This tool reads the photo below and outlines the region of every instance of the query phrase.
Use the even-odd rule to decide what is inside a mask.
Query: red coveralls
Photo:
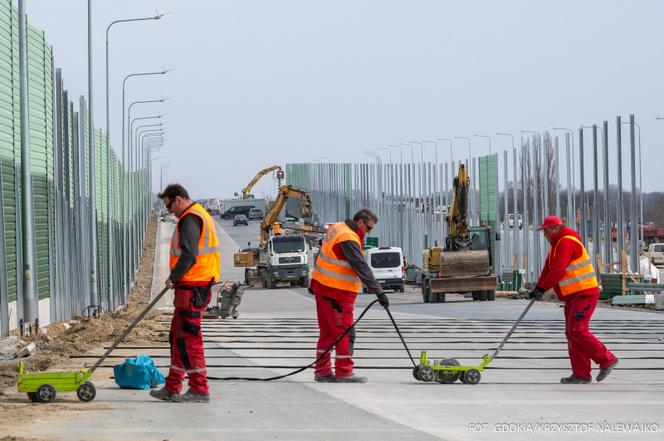
[[[565,227],[556,235],[549,240],[552,248],[557,246],[555,256],[550,263],[548,258],[536,286],[546,291],[554,287],[558,299],[565,302],[565,332],[568,343],[568,352],[574,377],[585,379],[591,379],[591,359],[602,369],[607,367],[616,360],[616,356],[610,352],[602,342],[592,334],[589,328],[589,322],[596,307],[599,296],[599,288],[593,288],[571,294],[563,297],[558,284],[565,274],[567,266],[574,260],[579,259],[582,254],[581,246],[575,242],[568,239],[558,242],[563,236],[571,235],[580,240],[580,235],[575,231]]]
[[[175,309],[172,320],[169,336],[171,352],[171,367],[165,383],[165,389],[171,393],[181,393],[183,379],[188,375],[189,390],[193,393],[205,395],[209,393],[201,327],[202,317],[204,311],[211,299],[211,289],[208,284],[188,282],[186,286],[176,286],[174,296],[174,302]],[[194,299],[195,293],[194,289],[200,290],[198,296],[202,296],[203,306],[194,306]]]
[[[313,279],[310,283],[310,289],[315,296],[319,330],[319,337],[317,345],[317,357],[327,349],[338,337],[342,333],[353,324],[354,319],[353,314],[357,293],[338,289],[326,286]],[[353,329],[335,345],[335,377],[344,378],[352,375],[354,363],[352,359],[355,336],[355,329]],[[331,353],[327,352],[315,365],[315,376],[320,377],[332,374],[331,359]],[[358,235],[361,243],[363,243],[364,232],[359,229],[355,231]],[[335,244],[335,254],[343,256],[341,249]]]

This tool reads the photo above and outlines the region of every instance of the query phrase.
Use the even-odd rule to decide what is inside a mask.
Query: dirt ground
[[[31,338],[22,338],[26,342],[34,342],[42,348],[23,360],[28,371],[41,371],[71,368],[72,364],[69,357],[75,354],[83,354],[110,343],[121,333],[149,302],[153,274],[156,228],[156,218],[152,217],[147,230],[136,282],[129,295],[127,307],[98,318],[77,317],[70,322],[53,324],[47,327],[48,332]],[[145,318],[126,338],[125,342],[148,344],[167,337],[168,330],[156,320],[165,313],[152,310]],[[0,361],[0,406],[10,398],[10,392],[15,388],[19,360]],[[25,408],[20,413],[30,412],[31,407],[42,410],[43,406],[26,404]],[[0,422],[0,428],[6,420],[5,416],[12,412],[2,412],[3,416]],[[91,404],[86,404],[86,410]]]

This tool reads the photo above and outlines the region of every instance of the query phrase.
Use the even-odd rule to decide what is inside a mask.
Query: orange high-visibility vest
[[[350,228],[343,221],[330,226],[322,245],[311,276],[315,280],[324,285],[333,288],[356,293],[360,292],[362,284],[360,279],[351,267],[348,261],[342,260],[343,256],[336,255],[334,251],[334,246],[339,243],[349,241],[356,242],[362,251],[361,242],[357,233]]]
[[[556,248],[559,242],[565,239],[569,239],[579,244],[582,250],[582,256],[574,260],[567,266],[565,275],[558,284],[562,296],[567,296],[585,290],[598,287],[599,286],[596,278],[592,262],[582,242],[575,237],[570,235],[566,235],[561,238],[553,249],[549,253],[548,259],[550,265],[551,259],[555,257]]]
[[[192,214],[200,218],[202,222],[202,229],[198,245],[198,255],[195,263],[184,275],[178,282],[209,282],[212,278],[216,283],[220,278],[220,249],[215,227],[214,221],[205,209],[199,203],[195,203],[183,213],[178,222],[187,215]],[[171,272],[176,264],[181,254],[178,225],[177,224],[170,243],[170,259],[169,264]]]

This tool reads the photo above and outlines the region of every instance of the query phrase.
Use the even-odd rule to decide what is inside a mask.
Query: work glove
[[[543,296],[545,292],[542,288],[538,287],[535,287],[529,294],[529,298],[532,299],[536,299],[537,301],[542,300]]]
[[[387,309],[388,307],[389,309],[389,300],[387,296],[383,293],[379,293],[381,294],[377,294],[378,301],[380,305]]]

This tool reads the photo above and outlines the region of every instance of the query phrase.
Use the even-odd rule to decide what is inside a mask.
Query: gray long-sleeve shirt
[[[185,275],[196,262],[196,258],[198,255],[198,245],[203,226],[201,220],[198,216],[191,214],[187,214],[177,223],[181,253],[169,277],[172,282],[176,282]]]
[[[354,272],[356,273],[362,282],[368,289],[372,293],[377,294],[381,294],[383,291],[380,285],[375,278],[371,269],[367,263],[360,247],[356,242],[352,241],[339,242],[339,246]],[[346,220],[346,224],[355,231],[358,227],[350,220]]]

